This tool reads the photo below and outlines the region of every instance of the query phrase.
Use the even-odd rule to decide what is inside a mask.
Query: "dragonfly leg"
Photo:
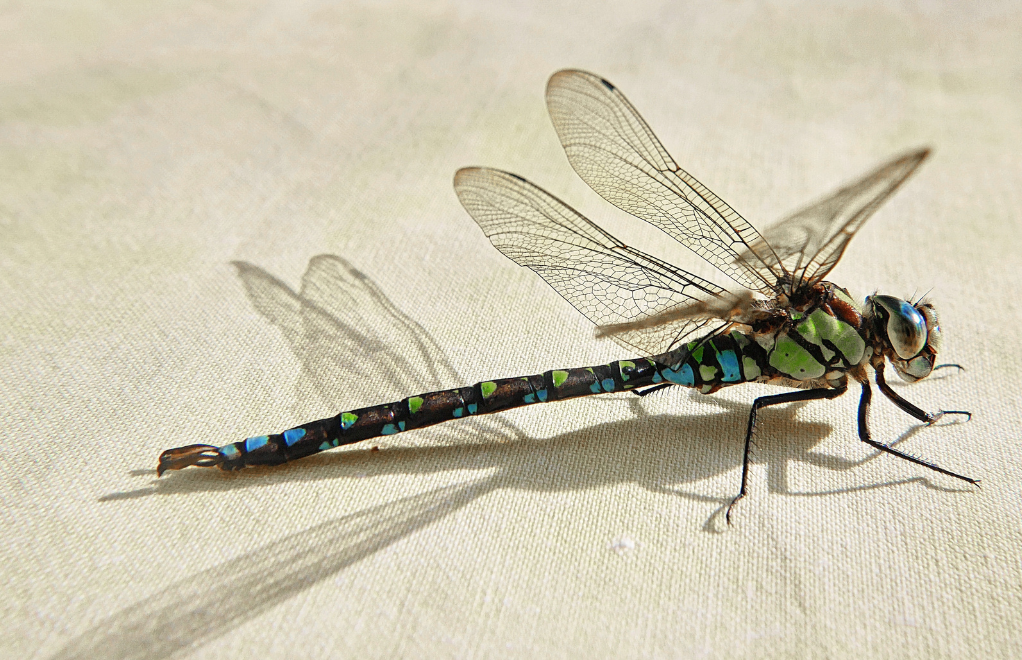
[[[872,439],[868,427],[868,415],[871,399],[871,389],[868,382],[863,382],[858,414],[858,429],[860,440],[878,450],[888,453],[932,470],[967,482],[976,486],[980,481],[949,471],[934,464],[907,454]],[[931,416],[899,397],[895,400],[896,394],[883,392],[903,409],[919,419],[932,423],[928,418],[932,418],[934,422],[939,416]],[[899,403],[899,400],[925,417],[921,417]],[[958,411],[942,411],[942,414],[948,413],[969,414]],[[883,382],[882,376],[878,380],[878,386]],[[882,391],[886,383],[880,387]]]
[[[635,390],[631,390],[632,393],[640,397],[644,397],[671,386],[674,383],[664,383],[657,385],[653,386],[643,389]]]
[[[932,372],[940,369],[949,368],[956,368],[960,371],[966,371],[964,367],[956,363],[943,363],[945,364],[940,364],[933,367]]]
[[[754,432],[757,415],[760,408],[787,403],[823,399],[832,399],[842,395],[847,391],[847,387],[833,389],[825,388],[798,391],[760,397],[754,401],[749,417],[748,426],[744,447],[741,486],[739,493],[729,504],[726,514],[726,521],[730,526],[732,509],[747,494],[747,484],[751,445],[751,440]]]
[[[941,410],[934,414],[927,413],[902,397],[894,391],[886,381],[883,373],[883,369],[877,369],[875,372],[876,381],[879,388],[883,394],[902,410],[915,418],[929,425],[933,424],[945,415],[952,414],[963,415],[967,417],[967,422],[971,417],[971,413],[967,411],[951,410]],[[945,365],[948,366],[958,366],[956,365]]]

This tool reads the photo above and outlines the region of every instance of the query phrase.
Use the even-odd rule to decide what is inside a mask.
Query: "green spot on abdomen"
[[[557,370],[552,371],[552,382],[555,387],[559,387],[565,382],[569,375],[567,371]]]
[[[423,398],[416,396],[408,398],[408,407],[411,414],[416,414],[421,407],[423,403]]]
[[[779,335],[774,348],[770,355],[769,364],[782,373],[798,380],[803,380],[821,377],[825,372],[825,366],[819,362],[809,353],[786,335]]]
[[[349,412],[341,413],[341,425],[342,429],[346,429],[353,425],[357,420],[358,416],[354,414]]]
[[[497,388],[496,382],[488,381],[486,382],[482,382],[480,386],[481,392],[484,399],[490,397]]]
[[[619,361],[619,372],[623,381],[627,381],[630,376],[626,373],[625,369],[631,370],[635,370],[635,363],[631,361]]]

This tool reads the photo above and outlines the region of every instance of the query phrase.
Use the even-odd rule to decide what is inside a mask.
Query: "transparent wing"
[[[724,299],[732,296],[725,289],[625,245],[552,195],[514,174],[485,168],[468,168],[457,171],[454,186],[462,204],[497,249],[513,261],[536,272],[576,309],[599,326],[627,323],[693,305],[699,301]],[[711,324],[720,325],[719,319],[682,317],[669,322],[612,334],[612,338],[622,345],[648,355],[658,354]]]
[[[753,227],[728,205],[675,163],[640,115],[619,90],[606,80],[587,72],[576,70],[564,70],[554,74],[548,82],[546,96],[549,114],[571,165],[590,187],[613,204],[661,229],[747,289],[771,294],[786,274],[775,266],[781,261],[770,254],[770,247]]]
[[[760,240],[764,245],[752,244],[749,249],[756,254],[769,254],[768,259],[776,259],[782,269],[791,274],[793,291],[821,280],[837,264],[850,239],[883,202],[892,195],[929,155],[930,149],[924,148],[894,158],[857,180],[843,187],[828,197],[801,210],[765,230]]]

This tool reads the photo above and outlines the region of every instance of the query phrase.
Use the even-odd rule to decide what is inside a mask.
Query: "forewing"
[[[703,300],[727,297],[729,292],[714,284],[625,245],[557,198],[516,175],[486,168],[465,168],[456,173],[454,186],[462,204],[497,249],[513,261],[536,272],[576,309],[598,326],[630,322]],[[659,354],[707,324],[707,319],[682,318],[669,323],[616,334],[612,338],[622,345],[648,355]]]
[[[587,72],[576,70],[564,70],[554,74],[547,84],[546,99],[551,119],[572,167],[592,189],[616,206],[656,226],[690,249],[745,288],[770,294],[784,274],[774,266],[779,261],[769,255],[769,246],[755,229],[728,205],[675,163],[640,115],[619,90],[606,80]]]
[[[840,259],[850,239],[883,202],[892,195],[929,155],[929,149],[923,148],[894,158],[826,198],[784,219],[766,230],[761,240],[773,248],[771,254],[792,277],[793,289],[810,285],[824,278]],[[766,251],[755,244],[749,248],[760,255]]]

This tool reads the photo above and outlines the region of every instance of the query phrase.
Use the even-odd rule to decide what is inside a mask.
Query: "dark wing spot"
[[[506,172],[507,175],[524,183],[528,183],[524,178],[516,174],[510,172]]]
[[[605,79],[601,78],[601,83],[611,91],[615,91],[616,89],[614,85]]]

